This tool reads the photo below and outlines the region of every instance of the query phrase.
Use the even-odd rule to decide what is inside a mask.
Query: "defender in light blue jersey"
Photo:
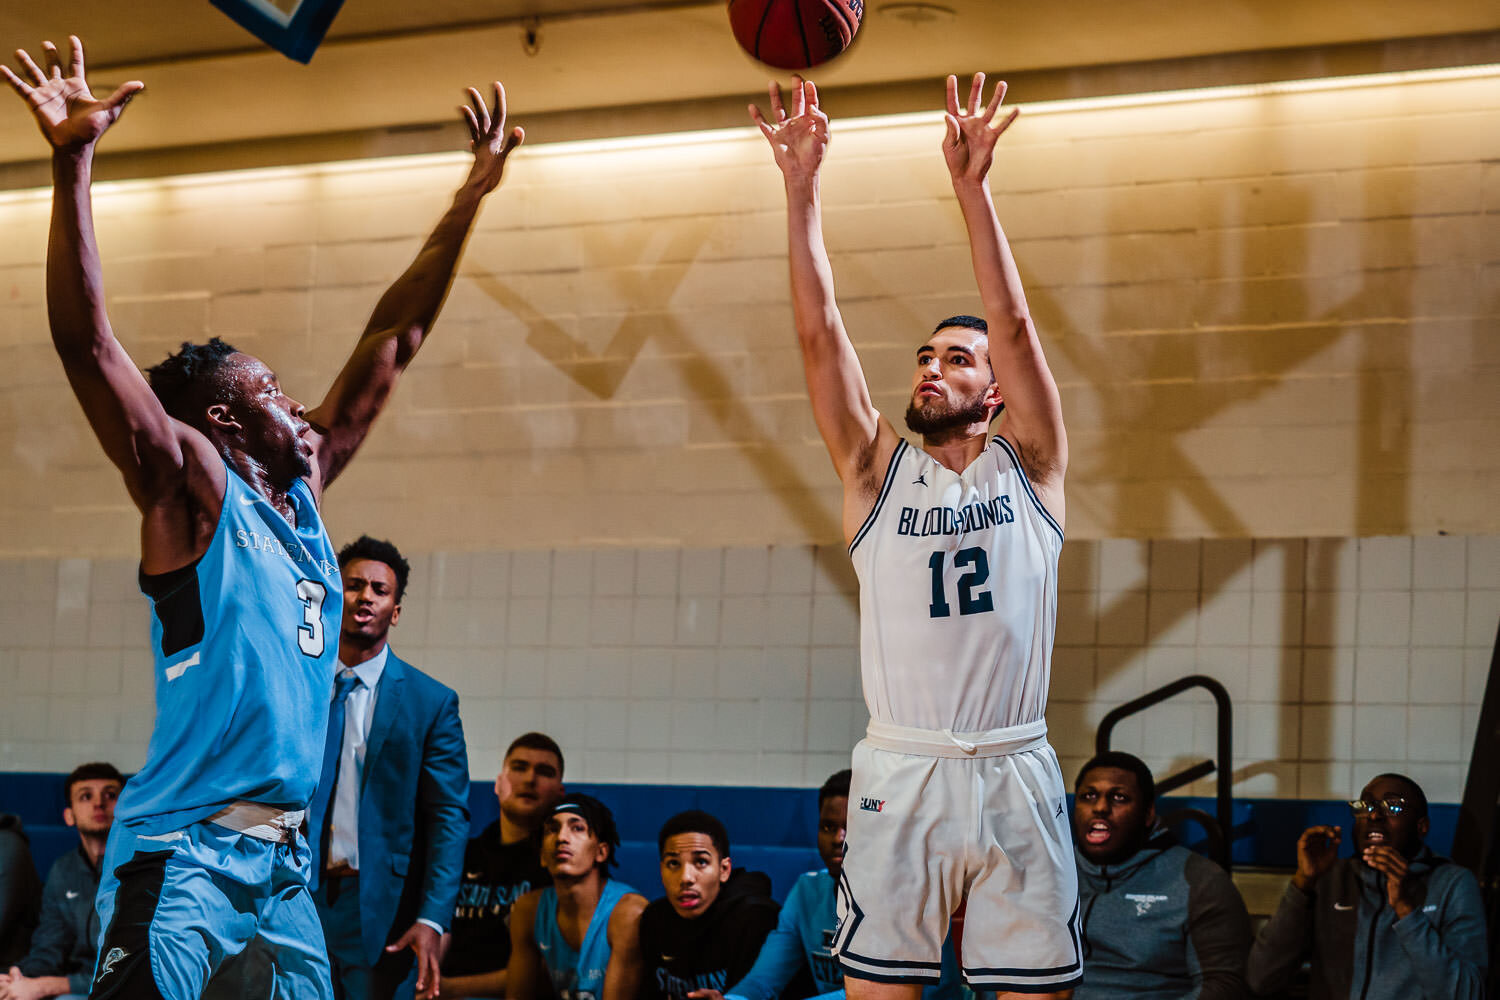
[[[627,885],[609,878],[619,840],[611,811],[594,797],[571,793],[555,806],[543,827],[542,860],[554,884],[525,895],[512,907],[510,925],[512,948],[507,977],[507,1000],[634,1000],[644,970],[638,946],[640,917],[647,900]]]
[[[44,68],[20,51],[21,75],[1,66],[0,73],[27,103],[53,152],[54,195],[46,293],[52,337],[75,395],[142,516],[141,585],[152,599],[157,721],[143,769],[126,785],[104,859],[98,901],[103,932],[91,997],[198,998],[212,977],[228,978],[252,940],[272,964],[276,997],[325,997],[332,993],[319,922],[307,890],[308,850],[297,830],[320,775],[340,616],[341,592],[333,551],[317,510],[322,492],[347,465],[435,320],[482,200],[499,184],[507,157],[524,136],[506,128],[503,91],[497,82],[494,109],[472,88],[465,112],[475,157],[468,176],[410,268],[386,292],[323,402],[310,413],[283,392],[270,367],[216,339],[185,347],[143,377],[111,331],[94,233],[90,190],[95,146],[143,84],[129,81],[101,102],[86,86],[82,43],[74,36],[66,62],[51,42],[43,42]]]

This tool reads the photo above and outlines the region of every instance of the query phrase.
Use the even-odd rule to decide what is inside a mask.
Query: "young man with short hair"
[[[1483,1000],[1489,960],[1483,901],[1476,878],[1467,869],[1433,853],[1424,843],[1429,827],[1427,799],[1422,789],[1406,775],[1388,773],[1376,776],[1349,805],[1353,813],[1354,857],[1339,859],[1342,826],[1315,826],[1303,832],[1297,843],[1297,869],[1275,913],[1259,933],[1250,952],[1247,975],[1251,989],[1263,994],[1286,989],[1304,960],[1311,962],[1311,1000],[1355,997],[1370,1000]]]
[[[513,907],[510,924],[511,951],[506,994],[509,1000],[635,1000],[643,970],[635,947],[645,898],[609,875],[620,842],[611,811],[601,802],[588,795],[572,794],[554,806],[544,824],[541,855],[553,885],[524,895]]]
[[[700,810],[689,810],[669,818],[658,833],[661,878],[667,895],[650,903],[641,920],[640,945],[646,980],[641,996],[647,1000],[685,1000],[709,995],[704,991],[722,991],[748,974],[764,942],[777,923],[779,907],[770,897],[771,883],[765,874],[733,867],[727,830],[717,818]]]
[[[1179,845],[1169,832],[1157,826],[1154,778],[1144,763],[1131,754],[1113,751],[1098,755],[1083,766],[1076,781],[1073,821],[1084,916],[1081,929],[1084,957],[1084,980],[1075,993],[1078,1000],[1179,1000],[1245,1000],[1249,995],[1243,974],[1251,936],[1249,914],[1232,880],[1216,863]]]
[[[65,853],[54,863],[45,884],[40,920],[33,935],[29,953],[6,975],[0,975],[0,1000],[36,1000],[66,994],[87,994],[93,974],[99,931],[95,900],[100,878],[100,867],[124,778],[111,763],[95,762],[76,767],[65,780],[64,822],[78,830],[80,843],[76,850]]]
[[[341,669],[333,681],[322,779],[309,812],[309,844],[318,878],[314,894],[338,993],[364,1000],[407,1000],[438,985],[441,938],[452,918],[468,827],[469,770],[457,694],[392,651],[388,635],[399,622],[410,566],[394,544],[364,535],[339,550],[344,605],[338,654]]]
[[[832,268],[822,234],[820,172],[829,144],[829,123],[812,84],[798,78],[789,110],[772,82],[770,119],[750,108],[783,175],[787,204],[792,309],[814,418],[843,486],[842,527],[860,587],[861,671],[871,722],[854,752],[848,856],[842,874],[836,947],[851,1000],[917,1000],[921,987],[938,982],[954,911],[965,906],[964,973],[973,989],[1064,999],[1081,978],[1076,871],[1065,812],[1065,784],[1045,726],[1068,452],[1061,402],[988,186],[998,140],[1017,114],[1000,112],[1005,83],[983,101],[984,74],[976,74],[966,104],[960,104],[956,77],[948,77],[943,155],[965,223],[984,317],[957,315],[940,321],[915,351],[905,423],[922,444],[914,448],[878,410],[835,298]],[[989,425],[1003,408],[1006,417],[993,434]]]
[[[458,898],[443,964],[440,995],[448,998],[504,996],[511,948],[509,919],[514,903],[527,893],[551,884],[551,878],[541,860],[541,828],[564,793],[564,755],[555,741],[545,734],[530,731],[516,738],[507,749],[495,786],[500,817],[467,843]]]
[[[144,84],[129,80],[101,101],[88,90],[82,41],[72,36],[67,58],[44,41],[42,66],[18,51],[22,75],[0,66],[0,73],[25,102],[51,150],[54,195],[45,287],[51,336],[69,383],[105,453],[118,470],[141,518],[140,587],[151,598],[156,718],[145,763],[125,791],[103,864],[98,904],[103,931],[94,995],[159,995],[166,1000],[197,1000],[219,971],[256,941],[272,956],[278,996],[327,997],[333,991],[319,917],[308,890],[308,852],[298,833],[321,773],[342,606],[338,567],[319,509],[325,491],[349,464],[436,320],[483,200],[499,185],[508,156],[524,138],[520,129],[506,129],[503,91],[497,82],[493,107],[473,88],[464,111],[473,153],[468,174],[414,260],[381,298],[322,402],[310,411],[288,395],[267,364],[218,340],[190,345],[142,375],[112,330],[94,226],[91,188],[95,147]]]

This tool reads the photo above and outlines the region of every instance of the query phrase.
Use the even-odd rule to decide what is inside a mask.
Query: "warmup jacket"
[[[18,963],[23,974],[29,977],[66,976],[71,993],[87,995],[92,981],[100,928],[95,902],[101,872],[91,864],[83,848],[79,846],[61,856],[52,866],[44,887],[41,916],[26,957]]]
[[[644,1000],[686,1000],[687,992],[707,988],[722,992],[745,976],[753,964],[766,938],[777,925],[779,906],[770,898],[771,882],[764,873],[735,869],[708,910],[692,920],[679,916],[665,897],[655,900],[644,909],[640,923],[640,941],[645,980],[639,995]]]
[[[1243,976],[1252,934],[1247,910],[1230,877],[1216,863],[1177,844],[1165,830],[1153,836],[1144,848],[1117,865],[1095,865],[1078,852],[1084,982],[1075,990],[1075,1000],[1242,1000],[1250,995]]]
[[[1399,921],[1386,899],[1385,875],[1351,858],[1338,860],[1306,893],[1289,884],[1277,910],[1254,943],[1248,964],[1249,985],[1260,993],[1285,989],[1305,957],[1312,963],[1310,1000],[1482,1000],[1485,988],[1487,950],[1484,910],[1478,884],[1471,872],[1423,847],[1409,867],[1415,886],[1416,909]]]

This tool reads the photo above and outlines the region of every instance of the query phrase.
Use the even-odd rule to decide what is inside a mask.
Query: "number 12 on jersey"
[[[992,592],[979,590],[989,579],[990,571],[985,550],[980,547],[971,547],[953,553],[954,568],[969,569],[957,581],[957,592],[960,616],[994,611]],[[934,552],[929,560],[931,575],[931,600],[928,614],[933,618],[950,617],[952,613],[945,586],[945,566],[947,551],[940,550]]]

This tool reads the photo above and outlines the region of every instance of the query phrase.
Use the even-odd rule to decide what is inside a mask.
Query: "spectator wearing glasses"
[[[1487,959],[1484,911],[1477,880],[1467,869],[1434,854],[1423,842],[1429,828],[1426,797],[1415,781],[1398,774],[1382,774],[1373,779],[1350,805],[1353,812],[1354,857],[1338,858],[1342,827],[1316,826],[1305,831],[1297,841],[1297,870],[1277,910],[1253,944],[1248,967],[1249,985],[1260,994],[1285,990],[1304,958],[1311,962],[1310,999],[1358,997],[1368,1000],[1480,1000],[1484,996]]]

